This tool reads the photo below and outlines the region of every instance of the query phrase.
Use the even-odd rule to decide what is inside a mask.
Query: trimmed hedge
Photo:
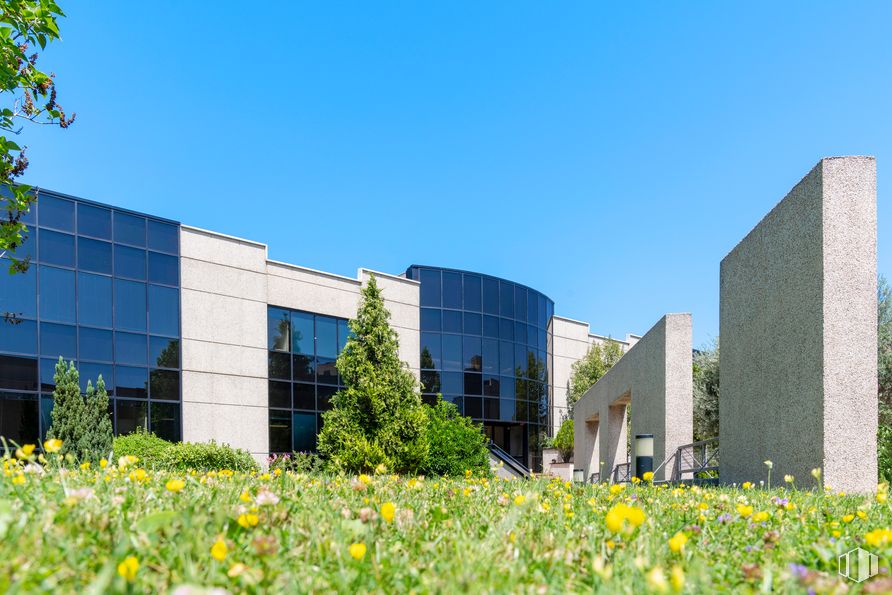
[[[129,455],[138,457],[144,467],[159,467],[162,455],[175,444],[158,437],[152,433],[139,426],[133,433],[115,437],[113,443],[113,450],[115,457],[125,456]]]
[[[132,433],[114,438],[114,457],[130,455],[138,457],[142,466],[148,468],[184,471],[188,470],[205,471],[226,469],[247,472],[260,469],[252,456],[246,451],[212,441],[207,443],[171,443],[141,428]]]

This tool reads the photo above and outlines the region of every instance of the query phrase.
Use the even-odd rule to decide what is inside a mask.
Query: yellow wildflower
[[[167,481],[165,485],[167,490],[171,492],[176,493],[180,492],[185,486],[185,482],[180,479],[172,479]]]
[[[518,506],[519,506],[523,505],[526,499],[525,495],[520,494],[514,497],[514,504]]]
[[[365,484],[369,484],[371,482],[371,478],[368,475],[364,474],[360,474],[358,478],[359,481]]]
[[[736,507],[737,511],[741,516],[745,518],[751,516],[753,513],[753,506],[740,503]]]
[[[622,484],[613,484],[610,488],[610,494],[615,495],[621,493],[624,489],[625,486]]]
[[[643,474],[642,479],[647,482],[649,482],[653,480],[653,476],[654,476],[653,472],[649,471]]]
[[[766,511],[759,511],[752,516],[752,522],[758,523],[766,521],[771,515]]]
[[[679,592],[683,590],[685,582],[685,575],[683,570],[681,566],[676,565],[671,569],[670,576],[670,582],[672,587],[674,591]]]
[[[743,481],[742,488],[745,489],[752,489],[753,487],[753,483],[748,481],[744,482]]]
[[[794,476],[790,474],[785,474],[784,477],[784,481],[789,484],[792,484],[794,481]]]
[[[106,468],[108,464],[108,460],[104,458],[102,458],[99,463],[101,468],[104,469]]]
[[[349,546],[349,553],[354,559],[358,560],[362,560],[366,554],[367,548],[364,543],[354,543]]]
[[[27,444],[22,447],[16,450],[16,456],[20,459],[24,459],[30,457],[36,448],[34,444]]]
[[[134,556],[130,555],[117,565],[117,573],[128,582],[133,582],[140,565],[138,559]]]
[[[240,515],[237,520],[238,524],[244,528],[249,528],[257,526],[259,522],[259,518],[258,515],[251,513],[246,513]]]
[[[227,572],[227,576],[231,578],[236,578],[242,574],[247,570],[247,566],[242,563],[234,563]]]
[[[13,477],[12,483],[15,485],[23,485],[26,483],[26,479],[23,473],[19,473]]]
[[[847,514],[842,517],[843,522],[848,523],[852,522],[854,520],[855,516],[854,514]]]
[[[252,497],[248,491],[243,491],[240,496],[239,499],[243,502],[248,503],[252,501]]]
[[[214,543],[210,551],[211,555],[215,560],[219,561],[223,561],[227,556],[228,552],[228,548],[225,542],[219,537]]]
[[[683,532],[679,531],[669,540],[669,544],[671,551],[675,553],[679,553],[683,551],[685,545],[688,540],[688,538]]]
[[[48,453],[58,453],[61,449],[63,444],[61,440],[53,438],[45,441],[44,444],[44,450]]]
[[[81,464],[80,467],[81,470],[89,470],[91,466],[91,462],[90,461],[86,461]]]
[[[876,529],[864,535],[865,542],[870,546],[875,547],[887,545],[892,539],[892,530],[888,529]]]
[[[396,509],[395,505],[391,502],[387,502],[382,505],[381,510],[381,515],[384,520],[388,523],[392,522],[394,518]]]
[[[647,573],[646,578],[649,588],[653,591],[663,593],[668,590],[668,585],[662,569],[660,566],[655,566],[652,570]]]

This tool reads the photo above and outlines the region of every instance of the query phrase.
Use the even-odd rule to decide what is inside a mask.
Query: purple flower
[[[731,521],[731,515],[727,513],[723,513],[723,514],[719,516],[716,520],[721,523],[727,523]]]
[[[801,580],[806,578],[808,574],[809,570],[806,566],[800,564],[790,563],[789,568],[792,574]]]

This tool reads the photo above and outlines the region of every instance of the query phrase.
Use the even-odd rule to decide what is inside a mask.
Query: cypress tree
[[[109,454],[112,450],[113,434],[111,419],[109,412],[109,400],[104,381],[100,374],[94,389],[92,382],[88,381],[84,406],[77,456],[82,460],[97,460]]]
[[[354,473],[374,470],[381,463],[390,470],[401,473],[415,473],[425,461],[428,453],[427,431],[427,417],[422,405],[417,381],[399,357],[397,334],[389,325],[390,317],[374,275],[362,290],[361,302],[356,318],[350,321],[351,335],[337,361],[337,368],[346,387],[332,398],[332,409],[323,414],[324,425],[318,439],[319,452],[327,458],[335,469]]]

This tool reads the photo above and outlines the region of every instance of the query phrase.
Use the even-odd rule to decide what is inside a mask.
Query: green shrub
[[[439,399],[434,407],[426,406],[428,421],[427,438],[429,446],[428,456],[421,470],[424,474],[442,476],[462,476],[469,469],[476,475],[488,474],[490,470],[487,440],[481,425],[460,414],[456,406],[450,402]]]
[[[878,473],[880,481],[892,483],[892,426],[884,424],[879,426],[878,431]]]
[[[268,460],[269,471],[273,471],[277,469],[298,473],[311,474],[320,473],[325,470],[325,462],[318,454],[305,452],[293,452],[295,453],[280,455],[273,455]]]
[[[573,456],[574,442],[574,423],[572,418],[568,418],[563,421],[557,433],[551,442],[551,445],[558,450],[563,463],[568,463]]]
[[[164,450],[160,458],[160,467],[172,470],[186,471],[191,469],[196,470],[218,470],[227,469],[235,471],[249,471],[258,469],[259,467],[251,455],[246,451],[212,441],[207,443],[176,443]]]
[[[133,433],[116,437],[113,444],[113,450],[115,457],[130,455],[138,457],[142,466],[149,468],[160,468],[163,454],[174,445],[139,426]]]
[[[113,434],[111,420],[108,412],[109,402],[103,379],[99,376],[95,388],[89,379],[85,398],[81,393],[79,373],[73,362],[66,364],[61,356],[55,366],[54,378],[53,407],[51,413],[51,425],[47,432],[47,437],[62,440],[62,453],[71,455],[78,461],[97,461],[101,458],[108,456],[112,448]]]

